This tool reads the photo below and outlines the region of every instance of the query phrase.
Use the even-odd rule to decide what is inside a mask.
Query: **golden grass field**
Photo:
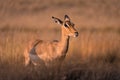
[[[60,26],[56,24],[52,21],[51,16],[53,16],[58,17],[62,19],[65,14],[68,14],[71,18],[73,22],[74,22],[79,33],[79,36],[76,38],[71,37],[70,42],[70,46],[65,60],[62,66],[60,74],[60,80],[119,80],[120,78],[120,22],[119,24],[120,18],[120,13],[119,9],[120,7],[119,5],[120,1],[116,0],[104,1],[106,0],[74,0],[74,3],[72,0],[66,1],[68,0],[59,0],[61,1],[53,0],[1,0],[0,3],[0,80],[53,80],[52,76],[50,77],[46,75],[47,71],[39,70],[39,67],[36,72],[36,70],[31,70],[31,67],[27,68],[24,65],[24,55],[23,57],[24,50],[30,40],[38,38],[44,40],[53,40],[55,39],[60,40],[60,36],[61,30]]]

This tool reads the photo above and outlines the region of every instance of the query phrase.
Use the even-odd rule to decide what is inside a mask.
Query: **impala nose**
[[[79,36],[78,35],[78,32],[75,32],[74,38],[75,37]]]

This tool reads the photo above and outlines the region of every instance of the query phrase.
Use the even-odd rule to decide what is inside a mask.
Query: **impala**
[[[77,37],[78,35],[78,33],[75,28],[73,23],[71,21],[68,15],[65,15],[64,17],[64,21],[60,20],[59,18],[53,17],[52,18],[55,22],[61,25],[61,39],[60,41],[54,40],[50,42],[51,41],[46,41],[40,40],[38,39],[30,42],[27,48],[24,53],[25,60],[25,64],[26,66],[30,64],[31,63],[32,63],[36,66],[37,65],[43,65],[48,68],[49,67],[52,65],[53,67],[53,64],[56,68],[60,68],[61,65],[66,56],[69,46],[69,40],[71,36],[73,37]]]

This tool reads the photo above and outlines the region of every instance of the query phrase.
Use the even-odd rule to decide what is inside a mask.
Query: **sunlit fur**
[[[26,66],[30,64],[31,63],[33,63],[35,65],[44,65],[45,67],[49,67],[53,66],[51,67],[55,66],[56,68],[60,68],[61,64],[65,58],[67,51],[68,51],[69,43],[70,36],[77,37],[78,35],[78,33],[74,27],[74,25],[75,24],[71,23],[70,19],[66,14],[65,17],[64,21],[61,21],[60,19],[53,17],[52,17],[55,22],[61,25],[61,39],[60,41],[54,40],[52,42],[48,41],[39,40],[39,39],[32,41],[30,41],[30,42],[24,53],[25,60],[25,64]]]

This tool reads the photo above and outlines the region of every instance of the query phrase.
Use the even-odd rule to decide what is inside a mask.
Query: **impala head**
[[[68,15],[65,15],[64,17],[64,21],[60,20],[59,18],[53,17],[52,17],[55,22],[61,25],[63,26],[61,26],[63,31],[64,31],[64,35],[69,36],[77,37],[78,36],[78,32],[76,30],[74,26],[74,23],[72,23]]]

